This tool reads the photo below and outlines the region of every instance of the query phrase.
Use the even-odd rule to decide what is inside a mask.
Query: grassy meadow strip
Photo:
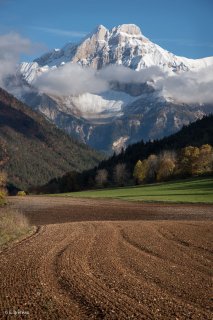
[[[126,200],[133,201],[156,202],[163,202],[186,203],[213,203],[213,180],[212,176],[207,178],[198,178],[160,183],[145,185],[127,187],[106,189],[101,189],[89,191],[75,192],[69,193],[57,194],[57,196],[66,196],[84,198],[113,198]]]

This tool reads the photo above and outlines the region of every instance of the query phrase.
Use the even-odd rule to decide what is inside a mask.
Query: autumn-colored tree
[[[157,180],[158,181],[168,180],[174,173],[177,161],[176,157],[176,153],[172,151],[165,151],[159,155],[158,158],[158,163]]]
[[[174,152],[166,151],[159,156],[159,163],[157,175],[157,181],[161,181],[168,180],[173,174],[175,169],[176,163],[176,155]]]
[[[179,161],[179,173],[183,174],[184,175],[193,175],[197,173],[197,168],[198,160],[200,153],[200,151],[198,147],[188,146],[182,149]]]
[[[202,174],[209,173],[213,171],[213,149],[211,145],[207,144],[203,145],[199,148],[199,156],[196,161],[195,168],[196,166],[196,174]]]
[[[120,186],[124,186],[127,180],[128,176],[127,170],[126,168],[126,164],[122,163],[120,163],[116,165],[113,172],[113,179],[116,184]]]
[[[108,173],[106,169],[100,169],[99,171],[98,169],[95,179],[97,186],[101,187],[106,185],[107,183],[108,177]]]
[[[145,181],[147,176],[147,168],[148,170],[147,160],[142,160],[144,161],[138,160],[134,168],[133,175],[134,178],[136,183],[139,184]]]

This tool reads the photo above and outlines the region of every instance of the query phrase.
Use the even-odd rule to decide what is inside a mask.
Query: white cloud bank
[[[44,73],[36,79],[33,83],[40,91],[45,92],[51,94],[62,96],[71,95],[78,95],[86,92],[93,93],[99,93],[108,90],[108,83],[103,79],[101,79],[95,70],[91,68],[84,68],[77,64],[67,63],[67,64],[56,69],[53,69],[49,71]]]
[[[126,83],[143,83],[148,81],[152,81],[156,89],[164,92],[167,97],[171,97],[178,102],[185,103],[213,103],[213,66],[195,72],[191,71],[170,76],[159,69],[161,68],[155,66],[139,71],[135,71],[125,67],[112,65],[101,70],[97,71],[90,67],[85,68],[77,64],[67,63],[67,64],[43,74],[35,80],[34,85],[41,91],[52,94],[59,95],[78,95],[87,92],[97,94],[109,90],[109,82],[116,81]]]
[[[157,66],[152,66],[148,68],[144,69],[140,71],[135,71],[129,68],[122,66],[114,65],[110,65],[99,72],[101,78],[102,78],[108,81],[108,82],[112,81],[116,81],[126,83],[141,83],[158,79],[165,76],[163,75],[165,75],[163,71]]]
[[[118,66],[112,65],[101,70],[97,71],[95,69],[87,67],[83,67],[79,64],[67,63],[67,64],[51,70],[40,75],[33,83],[40,91],[61,96],[70,95],[77,95],[82,94],[88,92],[97,94],[108,90],[110,86],[109,85],[110,82],[115,81],[129,83],[143,83],[147,81],[150,81],[154,78],[159,78],[163,76],[163,72],[157,67],[151,67],[142,71],[137,72],[128,68],[122,66]]]
[[[161,71],[159,67],[154,66],[140,71],[135,71],[123,66],[112,65],[98,71],[88,67],[86,68],[76,64],[68,63],[58,68],[51,70],[43,74],[34,81],[34,86],[37,87],[40,91],[57,95],[78,95],[87,92],[96,94],[109,90],[109,82],[116,81],[126,83],[143,83],[149,81],[153,81],[154,86],[159,90],[165,92],[166,96],[170,97],[179,102],[188,103],[213,103],[213,66],[205,68],[195,72],[191,71],[171,76]],[[23,37],[17,33],[11,33],[4,35],[0,35],[0,86],[4,87],[4,82],[7,77],[16,73],[19,58],[21,53],[29,53],[38,49],[38,45],[33,45],[29,39]]]
[[[198,70],[200,71],[192,71],[186,72],[172,76],[164,77],[156,82],[156,87],[163,90],[166,94],[168,96],[179,102],[187,103],[191,104],[196,103],[202,104],[203,103],[213,103],[213,66],[208,67]]]

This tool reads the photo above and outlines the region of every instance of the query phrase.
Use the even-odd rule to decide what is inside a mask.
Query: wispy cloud
[[[67,64],[56,69],[53,69],[48,72],[41,74],[33,83],[37,88],[44,92],[52,94],[56,94],[60,96],[73,95],[78,95],[86,92],[95,93],[99,93],[108,90],[108,84],[105,80],[98,76],[97,72],[92,68],[84,68],[77,64],[67,63]]]
[[[84,37],[87,33],[85,32],[69,30],[59,29],[55,28],[43,27],[32,26],[31,28],[44,32],[53,34],[61,36],[70,37],[74,37],[78,38],[79,37]]]
[[[33,45],[29,39],[22,37],[20,34],[12,32],[7,34],[1,35],[0,33],[0,86],[4,86],[4,82],[7,77],[11,75],[15,74],[17,65],[20,55],[20,54],[24,53],[28,54],[32,53],[35,49],[35,45]]]
[[[213,66],[209,66],[201,69],[197,71],[190,71],[179,74],[174,75],[169,77],[166,75],[160,79],[155,83],[156,88],[163,90],[166,95],[174,99],[178,102],[182,102],[191,104],[204,103],[213,103],[213,90],[212,92],[213,84]]]
[[[82,94],[88,92],[97,94],[111,89],[109,84],[113,81],[117,81],[123,83],[143,83],[152,80],[153,78],[158,79],[164,77],[164,73],[157,67],[153,66],[142,71],[135,71],[123,66],[112,65],[98,71],[90,67],[85,68],[80,65],[72,63],[67,63],[67,64],[60,67],[61,68],[53,69],[40,75],[33,83],[40,91],[52,94],[56,94],[60,96],[73,95],[77,95]]]
[[[198,47],[213,48],[213,43],[209,42],[198,42],[194,40],[187,39],[183,39],[165,38],[157,38],[152,40],[157,43],[161,42],[168,43],[173,43],[184,46],[193,47]]]

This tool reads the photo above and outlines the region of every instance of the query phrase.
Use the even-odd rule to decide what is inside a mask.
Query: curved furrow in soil
[[[61,225],[50,226],[41,228],[37,236],[9,250],[2,255],[0,262],[0,287],[1,297],[0,308],[2,313],[3,319],[6,318],[6,312],[11,312],[20,310],[24,312],[29,312],[28,319],[44,320],[55,319],[76,319],[83,318],[84,314],[80,310],[78,305],[67,297],[67,293],[61,292],[61,287],[58,283],[58,279],[55,278],[53,272],[55,259],[58,253],[62,249],[69,244],[73,236],[70,232],[69,226]]]
[[[81,237],[81,233],[79,232],[79,228],[73,228],[72,224],[63,224],[59,225],[51,225],[51,234],[48,240],[51,241],[50,246],[48,251],[42,258],[39,264],[39,275],[42,285],[43,292],[47,298],[47,306],[48,308],[55,305],[60,312],[59,319],[82,319],[86,318],[86,314],[82,310],[78,303],[74,300],[70,298],[66,289],[62,284],[62,277],[64,266],[60,269],[59,268],[58,261],[72,244],[73,242],[78,241],[79,237]]]
[[[203,306],[193,299],[188,302],[184,295],[189,288],[185,284],[185,288],[183,280],[179,286],[180,275],[183,275],[183,271],[174,268],[174,264],[170,267],[166,259],[159,263],[155,256],[154,259],[149,253],[136,249],[124,241],[122,235],[120,235],[120,243],[115,241],[111,244],[105,243],[104,246],[101,237],[106,238],[106,235],[102,232],[96,242],[94,253],[91,259],[91,264],[94,269],[94,273],[116,292],[122,293],[134,300],[135,311],[139,304],[142,315],[148,307],[148,312],[152,319],[172,319],[179,316],[183,319],[192,315],[192,319],[199,319],[201,316],[205,319],[211,319],[210,313],[205,311]],[[137,229],[136,224],[126,223],[127,229]],[[121,230],[123,224],[125,228],[125,222],[115,227]],[[141,235],[144,231],[144,223],[143,222],[140,229]],[[148,231],[152,232],[153,226]],[[158,242],[158,240],[155,236],[155,241]],[[148,234],[145,231],[145,236]],[[144,245],[142,240],[142,247]],[[141,246],[139,242],[138,247]],[[108,267],[110,264],[110,270]],[[161,245],[159,241],[159,246]]]
[[[184,261],[187,261],[187,270],[190,264],[191,269],[199,270],[203,273],[205,273],[209,276],[212,276],[211,265],[213,258],[211,251],[211,244],[213,239],[202,239],[202,246],[197,245],[193,239],[197,234],[197,230],[191,230],[191,226],[186,225],[186,223],[180,222],[173,223],[160,221],[156,223],[152,222],[148,222],[148,230],[143,237],[143,233],[141,229],[137,233],[137,226],[136,229],[133,223],[132,230],[129,224],[128,231],[121,230],[121,234],[125,242],[125,240],[134,247],[153,257],[161,259],[169,265],[177,265],[184,266]],[[201,235],[199,235],[199,239],[211,233],[209,226],[210,223],[200,223],[192,226],[197,227],[203,225],[203,230]],[[143,222],[143,230],[145,232],[147,223]],[[174,234],[174,230],[170,230],[176,228],[177,235]],[[135,235],[129,237],[128,233]],[[189,240],[185,239],[188,235]],[[143,242],[141,242],[142,236],[143,238]],[[159,238],[157,242],[155,238]],[[180,254],[182,258],[180,261]]]
[[[119,313],[119,309],[126,313],[123,319],[127,319],[131,318],[136,319],[154,319],[154,315],[150,306],[142,304],[142,297],[138,291],[139,299],[132,294],[132,291],[137,291],[140,279],[129,273],[128,269],[120,263],[117,253],[119,237],[119,228],[115,227],[114,223],[103,223],[99,228],[91,252],[90,251],[89,263],[91,271],[99,280],[104,283],[107,289],[113,297],[114,300],[117,299],[117,303],[114,307],[118,316],[117,320],[122,318]],[[119,286],[123,283],[125,287]]]
[[[125,240],[120,242],[119,252],[122,257],[122,261],[128,268],[146,280],[149,290],[153,287],[159,289],[158,295],[165,299],[166,305],[169,300],[171,310],[167,313],[172,315],[175,311],[177,315],[183,317],[186,313],[194,319],[199,319],[201,316],[205,319],[210,319],[211,315],[210,311],[211,305],[211,265],[207,259],[208,270],[205,268],[196,267],[197,256],[190,253],[189,255],[185,254],[181,251],[172,242],[172,248],[170,243],[161,237],[158,232],[158,227],[164,225],[164,229],[167,230],[174,224],[169,222],[153,223],[148,222],[132,226],[130,225],[122,230],[121,235],[124,240],[123,234],[125,234]],[[178,226],[182,229],[182,223]],[[178,309],[183,312],[182,316]],[[204,227],[204,234],[207,223]],[[131,246],[131,250],[127,249]],[[131,251],[131,255],[127,254]],[[165,296],[169,294],[169,298]]]
[[[120,257],[119,239],[118,235],[119,235],[118,228],[113,227],[116,231],[116,241],[112,236],[108,238],[109,231],[105,227],[96,239],[95,247],[90,262],[95,274],[106,283],[109,288],[121,296],[123,301],[127,300],[129,299],[134,307],[135,313],[134,317],[137,319],[142,319],[142,317],[149,319],[165,319],[164,315],[161,316],[159,306],[156,302],[157,300],[154,298],[158,292],[150,289],[150,284],[139,273],[132,269],[135,265],[135,260],[130,268],[121,262]],[[126,255],[127,259],[130,259],[132,248],[128,248],[130,249]],[[113,229],[112,224],[108,224],[108,229]],[[113,238],[113,242],[109,241]],[[172,314],[170,313],[170,319]]]
[[[126,296],[114,291],[114,289],[109,287],[101,278],[100,280],[93,271],[89,262],[92,254],[96,247],[95,240],[97,232],[103,234],[104,238],[103,237],[100,246],[105,239],[106,242],[106,235],[111,246],[116,240],[110,232],[110,228],[107,228],[107,234],[104,232],[106,228],[104,223],[89,223],[87,224],[81,224],[82,230],[82,234],[79,240],[72,244],[63,254],[58,262],[58,270],[64,271],[60,273],[61,285],[66,288],[69,295],[80,304],[87,314],[89,319],[128,319],[133,318],[138,319],[138,315],[140,315],[140,319],[151,319],[147,312],[147,314],[137,312],[137,308],[132,300]],[[103,257],[99,256],[101,260]]]
[[[213,251],[212,247],[213,235],[211,235],[212,231],[211,232],[212,226],[212,222],[206,223],[207,222],[202,222],[190,224],[183,222],[178,222],[175,224],[170,223],[170,228],[168,229],[162,228],[163,224],[158,224],[158,231],[165,239],[167,243],[172,243],[180,248],[185,248],[185,249],[189,248],[188,252],[193,251],[193,254],[197,254],[197,259],[201,264],[206,261],[198,258],[202,258],[203,254],[207,260],[213,261]],[[210,237],[206,237],[206,235],[210,235]]]

